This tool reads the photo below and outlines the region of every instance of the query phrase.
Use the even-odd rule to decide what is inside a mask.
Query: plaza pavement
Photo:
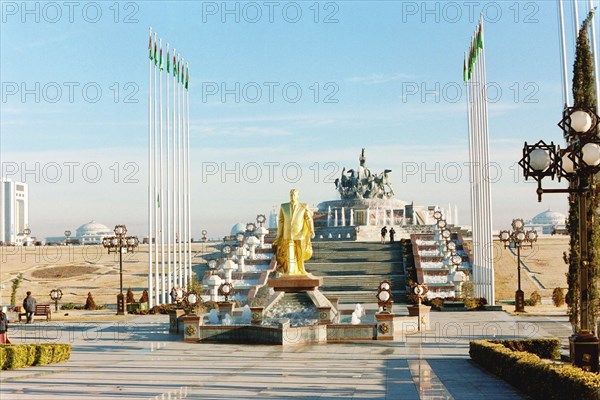
[[[397,342],[363,342],[339,344],[303,345],[285,347],[261,345],[198,344],[183,343],[178,335],[168,335],[168,316],[134,316],[102,322],[80,322],[64,321],[12,324],[11,339],[15,343],[52,342],[67,342],[73,345],[72,357],[68,362],[11,371],[2,371],[0,377],[0,399],[105,399],[118,398],[141,399],[276,399],[291,398],[314,399],[344,398],[403,399],[521,399],[526,397],[511,386],[481,369],[470,360],[468,354],[468,340],[483,338],[498,338],[568,336],[571,331],[566,317],[514,316],[504,312],[439,312],[431,314],[431,329],[426,332],[407,335]]]

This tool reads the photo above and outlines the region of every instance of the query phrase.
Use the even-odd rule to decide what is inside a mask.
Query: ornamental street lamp
[[[65,245],[68,245],[70,242],[69,237],[71,236],[72,232],[69,230],[65,230],[64,234],[65,236]]]
[[[505,248],[512,247],[517,249],[517,261],[518,283],[518,288],[515,294],[515,312],[525,312],[525,305],[524,294],[521,288],[521,247],[533,247],[533,243],[537,241],[537,231],[531,230],[526,232],[524,229],[524,222],[521,218],[513,220],[511,225],[513,229],[512,233],[506,230],[500,231],[499,238],[503,243]]]
[[[117,315],[126,315],[124,296],[123,293],[123,278],[122,257],[122,253],[127,252],[133,252],[135,248],[139,245],[139,241],[137,237],[133,236],[126,236],[127,230],[125,225],[116,225],[114,229],[115,236],[111,237],[105,237],[102,241],[103,246],[107,249],[109,254],[115,252],[119,252],[119,264],[120,286],[120,291],[117,297]]]
[[[55,302],[55,311],[58,311],[58,301],[62,298],[63,294],[61,290],[62,289],[53,289],[50,291],[50,295],[51,299]]]
[[[588,244],[591,239],[588,224],[598,223],[595,211],[591,213],[593,221],[588,221],[588,195],[596,191],[600,180],[600,138],[597,132],[599,118],[592,107],[566,107],[559,125],[567,144],[566,149],[561,149],[552,142],[550,144],[540,141],[533,145],[524,144],[523,157],[519,162],[526,180],[530,177],[538,182],[537,195],[540,202],[544,193],[570,193],[572,202],[576,197],[579,216],[579,236],[581,265],[580,270],[580,324],[577,335],[570,340],[571,360],[573,364],[598,373],[598,340],[592,332],[590,324],[588,290],[589,259]],[[568,189],[542,189],[542,180],[547,177],[553,179],[557,177],[559,181],[563,178],[569,182]]]
[[[26,227],[23,231],[24,238],[23,241],[23,245],[27,246],[29,245],[31,230],[29,227]]]

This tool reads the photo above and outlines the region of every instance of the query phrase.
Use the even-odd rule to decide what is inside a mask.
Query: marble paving
[[[208,399],[291,398],[314,399],[343,398],[398,399],[521,399],[526,397],[511,386],[486,372],[470,361],[468,354],[468,342],[472,339],[552,336],[547,332],[568,334],[568,324],[559,319],[548,331],[548,320],[543,328],[525,317],[514,317],[502,312],[456,313],[432,313],[430,331],[405,336],[402,341],[288,346],[207,344],[186,344],[176,335],[167,334],[167,316],[140,316],[128,318],[127,322],[56,323],[12,324],[11,339],[16,343],[51,342],[69,342],[74,346],[69,362],[0,373],[0,396],[1,400],[16,399]]]

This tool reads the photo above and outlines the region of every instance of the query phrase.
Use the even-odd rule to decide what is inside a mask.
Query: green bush
[[[44,365],[64,361],[70,359],[71,349],[71,345],[67,344],[15,344],[13,345],[4,345],[0,346],[0,365],[2,370],[14,369],[37,365]]]
[[[489,342],[501,344],[513,351],[528,352],[536,355],[541,358],[555,359],[560,357],[560,340],[557,338],[543,338],[539,339],[530,339],[508,340],[494,340]]]
[[[495,374],[526,393],[534,399],[575,399],[600,400],[600,375],[593,373],[568,365],[549,364],[543,361],[536,355],[531,353],[512,350],[503,344],[486,341],[471,341],[469,353],[473,361]],[[523,347],[531,347],[544,348],[545,345],[536,345],[530,344]],[[513,342],[511,346],[518,346]],[[547,343],[548,348],[553,346]]]

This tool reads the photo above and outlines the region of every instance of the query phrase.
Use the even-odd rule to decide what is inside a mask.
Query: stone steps
[[[321,288],[325,291],[371,291],[372,293],[376,293],[380,283],[385,280],[391,282],[392,290],[405,287],[405,279],[404,275],[362,275],[360,276],[327,276],[323,277],[323,285]]]
[[[347,304],[360,303],[377,303],[376,295],[376,291],[327,291],[325,290],[321,292],[329,299],[336,299],[337,297],[339,303]],[[397,304],[405,304],[407,300],[405,291],[392,291],[393,301]]]
[[[322,263],[314,263],[306,264],[305,267],[307,271],[318,276],[357,275],[378,275],[397,274],[402,272],[402,264],[399,262],[351,262],[343,261],[339,263],[332,262]]]

